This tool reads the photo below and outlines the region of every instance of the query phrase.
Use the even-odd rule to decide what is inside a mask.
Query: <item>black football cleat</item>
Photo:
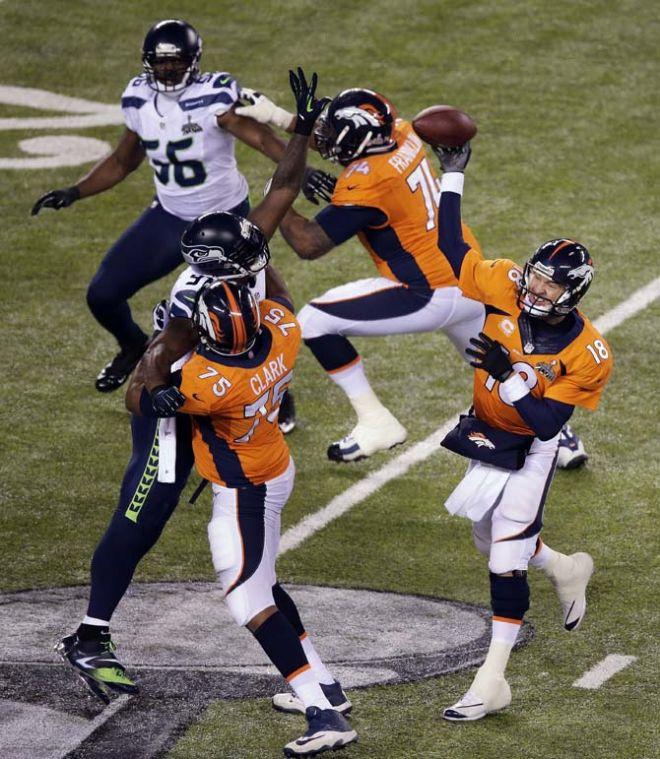
[[[329,751],[338,750],[358,740],[358,735],[343,715],[333,709],[327,709],[323,710],[311,705],[305,712],[308,724],[308,729],[304,734],[284,747],[284,753],[286,757],[312,756]]]
[[[95,382],[95,386],[98,391],[105,393],[114,391],[124,384],[144,353],[148,344],[147,339],[146,341],[135,346],[124,348],[103,368],[97,377]]]
[[[296,415],[294,397],[290,390],[287,390],[282,398],[279,410],[278,419],[278,425],[283,434],[288,434],[294,430],[296,426]]]
[[[108,691],[133,695],[139,692],[138,686],[125,673],[125,668],[118,660],[114,653],[116,646],[112,641],[109,633],[103,633],[98,640],[81,641],[75,633],[63,638],[57,643],[54,650],[60,655],[64,662],[72,666],[88,690],[106,704],[110,702]]]

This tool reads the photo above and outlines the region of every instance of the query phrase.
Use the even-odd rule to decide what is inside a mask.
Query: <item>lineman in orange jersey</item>
[[[560,431],[578,405],[595,411],[612,369],[611,351],[602,336],[576,306],[593,281],[593,262],[585,247],[571,239],[554,239],[540,246],[522,269],[509,259],[487,261],[462,238],[460,202],[470,149],[468,145],[457,149],[435,148],[442,166],[439,245],[458,278],[463,293],[484,303],[487,317],[482,331],[467,351],[475,368],[473,407],[443,442],[444,446],[470,459],[467,473],[445,503],[448,511],[471,519],[476,547],[488,557],[493,615],[491,647],[468,692],[442,715],[450,721],[476,720],[511,703],[511,692],[503,674],[529,602],[528,565],[542,568],[555,584],[563,609],[564,628],[570,631],[578,628],[586,609],[585,593],[594,565],[586,552],[566,556],[545,545],[540,538],[544,504],[555,469]]]
[[[199,474],[213,484],[213,511],[208,533],[214,567],[235,623],[247,626],[296,694],[279,697],[289,702],[287,711],[304,711],[310,724],[307,733],[285,746],[286,756],[302,756],[348,745],[358,737],[343,715],[351,705],[338,682],[333,679],[307,640],[299,640],[291,618],[300,618],[290,597],[286,615],[279,607],[282,603],[282,590],[276,579],[275,565],[279,545],[281,513],[293,489],[295,468],[278,421],[279,405],[291,379],[302,337],[288,295],[258,302],[247,285],[217,280],[202,288],[192,318],[201,342],[182,368],[178,391],[172,383],[169,395],[181,412],[192,415],[194,461]],[[139,406],[145,416],[160,415],[151,395],[143,388]]]
[[[349,434],[328,448],[328,458],[337,461],[353,461],[401,443],[406,439],[406,429],[380,401],[368,381],[361,358],[350,341],[349,336],[375,336],[443,330],[462,354],[471,336],[478,334],[484,319],[483,305],[462,295],[451,267],[437,249],[437,216],[439,182],[423,146],[410,123],[397,118],[392,105],[383,96],[366,89],[347,89],[334,98],[314,129],[315,144],[322,156],[345,167],[337,182],[330,204],[311,221],[290,209],[279,226],[284,237],[302,259],[317,259],[355,235],[373,258],[378,275],[333,288],[304,306],[299,314],[304,340],[330,378],[345,392],[357,415],[357,424]],[[260,95],[255,106],[239,109],[242,114],[286,124],[285,114],[272,116],[274,105]],[[479,246],[467,227],[463,232],[475,250]]]

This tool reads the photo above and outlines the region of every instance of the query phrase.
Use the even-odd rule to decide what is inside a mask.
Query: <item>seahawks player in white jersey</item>
[[[207,211],[231,211],[245,217],[249,211],[248,184],[237,166],[234,154],[235,137],[278,163],[286,146],[269,127],[234,113],[240,90],[235,79],[227,72],[200,73],[201,37],[191,25],[181,20],[171,19],[158,22],[147,32],[142,49],[143,74],[131,80],[120,98],[126,128],[115,149],[72,187],[47,192],[33,205],[33,216],[43,208],[61,209],[82,198],[104,192],[123,180],[147,158],[153,169],[156,197],[151,205],[108,251],[87,290],[87,303],[98,322],[116,337],[120,351],[102,370],[95,381],[100,392],[111,392],[124,383],[146,347],[147,335],[131,316],[128,299],[144,286],[168,274],[181,263],[179,240],[188,223]],[[324,180],[324,173],[307,170],[304,191],[307,198],[315,198]]]

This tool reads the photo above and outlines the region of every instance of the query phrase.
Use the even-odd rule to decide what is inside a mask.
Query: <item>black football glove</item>
[[[38,199],[32,208],[31,215],[37,215],[42,208],[46,207],[58,210],[69,206],[80,198],[80,190],[75,186],[63,189],[53,190],[46,193]]]
[[[432,149],[439,161],[443,172],[464,172],[471,156],[471,148],[469,142],[462,146],[456,147],[433,146]]]
[[[319,199],[330,202],[337,180],[335,176],[326,172],[308,167],[305,172],[302,188],[303,195],[307,200],[316,205],[319,205]]]
[[[151,399],[153,409],[159,417],[170,417],[175,415],[177,411],[185,402],[185,397],[176,386],[160,385],[151,390],[149,394]]]
[[[289,70],[290,83],[296,102],[296,122],[294,130],[295,133],[307,136],[311,135],[316,120],[330,100],[330,98],[315,99],[315,95],[318,79],[317,73],[313,73],[309,85],[302,69],[298,67],[297,74]]]
[[[503,346],[498,341],[493,340],[481,331],[478,338],[470,338],[470,342],[476,350],[466,348],[466,353],[475,360],[470,361],[470,365],[476,368],[485,370],[491,376],[498,381],[502,382],[509,378],[513,372],[513,368],[510,360]]]

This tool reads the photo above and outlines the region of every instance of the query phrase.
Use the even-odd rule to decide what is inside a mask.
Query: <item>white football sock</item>
[[[325,684],[333,684],[335,680],[323,663],[318,654],[309,636],[305,633],[301,639],[301,643],[307,659],[311,666],[313,671],[320,683]]]
[[[542,570],[547,574],[552,574],[552,571],[560,557],[564,556],[564,555],[554,550],[543,542],[542,541],[539,549],[529,561],[529,565]]]
[[[295,672],[293,677],[287,678],[289,684],[306,709],[311,706],[316,706],[322,709],[331,709],[332,707],[322,691],[318,680],[310,665],[297,675]]]
[[[356,362],[351,364],[346,368],[329,374],[330,379],[338,385],[346,394],[351,399],[372,391],[364,369],[362,360],[359,357]]]
[[[103,620],[97,618],[91,617],[86,615],[82,621],[82,623],[87,625],[94,626],[105,627],[109,627],[110,623],[109,621]]]
[[[521,626],[521,623],[503,621],[499,619],[493,619],[492,639],[486,659],[479,669],[471,687],[478,689],[480,680],[495,677],[503,677],[514,644]]]

